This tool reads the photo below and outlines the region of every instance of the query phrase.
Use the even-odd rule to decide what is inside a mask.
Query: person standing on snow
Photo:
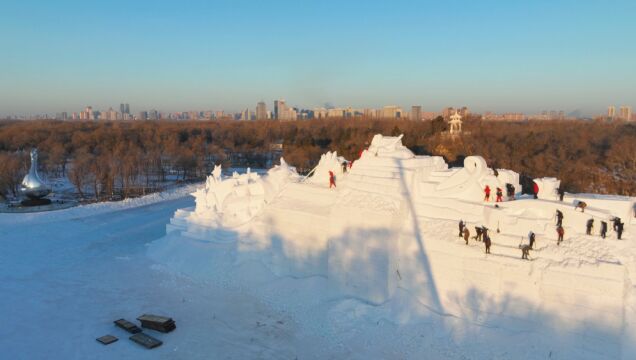
[[[481,227],[475,226],[476,235],[475,236],[475,240],[478,241],[482,241],[482,239],[483,231]]]
[[[529,249],[531,249],[532,251],[536,238],[536,237],[535,233],[531,231],[529,234]]]
[[[465,222],[464,224],[463,220],[460,220],[458,227],[459,227],[459,235],[457,236],[462,237],[463,235],[463,231],[465,227]]]
[[[507,194],[508,200],[515,200],[515,189],[514,185],[513,185],[509,183],[506,184]]]
[[[528,255],[529,255],[529,251],[532,249],[531,246],[526,244],[527,245],[521,245],[522,255],[521,259],[529,260]]]
[[[468,245],[468,241],[470,236],[470,231],[469,233],[468,227],[464,227],[463,234],[463,235],[466,245]]]
[[[563,201],[565,192],[562,187],[559,187],[558,190],[559,199],[562,203]]]
[[[501,188],[497,187],[496,190],[496,202],[502,202],[503,200],[503,192]]]
[[[486,254],[490,254],[491,240],[487,233],[484,233],[484,237],[485,251]]]
[[[586,235],[592,235],[592,230],[594,221],[592,217],[591,219],[588,220],[586,224]]]
[[[623,232],[624,223],[623,223],[619,221],[617,225],[617,230],[616,228],[617,235],[617,239],[620,240]]]
[[[558,226],[562,226],[563,217],[564,217],[563,213],[559,210],[557,208],[556,213],[557,222],[556,225]]]
[[[331,171],[329,171],[329,180],[330,184],[329,188],[336,187],[335,178],[335,176],[333,172]]]
[[[608,226],[607,222],[603,221],[601,221],[601,223],[600,234],[603,239],[607,238],[606,237]]]
[[[485,196],[484,201],[488,202],[490,197],[491,190],[489,186],[487,184],[484,190]]]
[[[557,245],[561,245],[559,244],[563,241],[564,233],[564,228],[560,225],[559,225],[556,230],[558,235]]]
[[[535,182],[533,182],[533,187],[534,199],[538,199],[539,188],[537,183]]]

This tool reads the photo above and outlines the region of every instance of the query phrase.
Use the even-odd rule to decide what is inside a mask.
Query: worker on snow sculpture
[[[559,196],[559,199],[562,203],[563,201],[564,195],[565,193],[562,187],[560,185],[557,191]]]
[[[618,224],[621,223],[621,219],[619,217],[615,217],[612,219],[613,225],[613,229],[616,233],[617,232]]]
[[[485,196],[484,201],[488,202],[489,201],[491,189],[490,188],[487,184],[484,190]]]
[[[506,183],[506,187],[508,200],[515,200],[515,189],[514,185],[510,184],[511,183]]]
[[[557,245],[561,245],[559,244],[563,241],[564,233],[564,228],[560,225],[559,225],[556,230],[558,235]]]
[[[475,237],[474,237],[476,241],[482,241],[482,233],[483,231],[481,227],[475,226],[475,229],[476,233]]]
[[[503,192],[501,188],[497,187],[496,190],[496,202],[502,202],[503,200]]]
[[[538,199],[538,195],[539,189],[538,184],[535,182],[533,182],[533,187],[534,199]]]
[[[562,226],[563,217],[564,217],[563,213],[559,210],[557,208],[556,212],[556,216],[557,220],[556,225],[558,226]]]
[[[342,168],[343,174],[347,172],[347,161],[343,161],[342,164]]]
[[[468,245],[468,240],[470,236],[470,231],[469,233],[468,227],[464,227],[463,231],[463,235],[466,245]]]
[[[331,171],[329,171],[329,175],[330,189],[333,185],[333,187],[336,187],[335,178],[335,176],[333,172]]]
[[[618,225],[617,223],[617,231],[616,229],[617,235],[617,239],[620,240],[623,232],[624,223],[623,223],[619,221]]]
[[[608,225],[606,221],[601,221],[601,223],[600,234],[603,239],[607,238],[606,237],[608,226]]]
[[[535,242],[536,240],[536,236],[534,232],[530,231],[529,236],[529,249],[531,249],[532,251]]]
[[[462,221],[464,220],[460,220],[459,225],[458,223],[459,231],[459,235],[457,236],[462,237],[463,235],[463,231],[465,227],[465,223]]]
[[[529,251],[532,249],[530,245],[524,244],[526,245],[521,245],[522,255],[521,259],[529,260],[528,255],[529,255]]]
[[[586,202],[580,201],[578,201],[575,206],[575,211],[580,208],[582,213],[584,213],[584,211],[587,206]]]
[[[484,237],[485,250],[486,254],[490,254],[491,240],[487,233],[485,231],[483,235]]]
[[[592,233],[593,224],[594,222],[593,218],[590,218],[586,223],[586,235],[591,235]]]

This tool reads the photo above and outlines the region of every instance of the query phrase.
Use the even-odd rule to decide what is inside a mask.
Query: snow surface
[[[497,204],[483,202],[483,186],[515,181],[515,173],[498,171],[500,178],[493,175],[479,157],[466,158],[473,169],[449,169],[440,157],[417,157],[401,145],[399,138],[377,137],[349,171],[340,175],[337,189],[329,189],[327,182],[298,178],[293,168],[283,164],[265,174],[222,177],[218,172],[204,185],[122,202],[99,204],[40,214],[0,214],[0,319],[0,357],[15,359],[109,359],[116,358],[205,359],[215,358],[320,359],[329,358],[376,359],[635,359],[636,321],[636,247],[634,243],[633,198],[567,194],[564,201],[522,198]],[[170,334],[151,333],[165,343],[155,350],[145,350],[127,339],[127,334],[111,323],[121,317],[132,320],[145,311],[174,317],[178,328]],[[621,242],[610,229],[609,239],[585,235],[584,222],[591,216],[597,221],[621,214],[627,229]],[[475,226],[487,225],[493,240],[492,255],[484,254],[483,243],[458,238],[458,219],[466,220],[473,235]],[[536,250],[531,252],[531,261],[521,260],[518,245],[527,238],[528,229],[537,233]],[[565,242],[557,247],[553,216],[557,208],[564,212]],[[105,347],[93,339],[111,333],[121,340]],[[589,204],[584,214],[574,210],[573,203],[582,198]],[[227,214],[240,216],[249,215],[241,221],[222,221]],[[186,195],[194,191],[196,202]]]

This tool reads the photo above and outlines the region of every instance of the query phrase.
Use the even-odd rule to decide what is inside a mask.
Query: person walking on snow
[[[501,188],[497,187],[496,190],[496,202],[502,202],[503,200],[503,192]]]
[[[535,182],[533,182],[533,187],[534,199],[538,199],[538,195],[539,189],[538,184]]]
[[[592,217],[591,219],[588,220],[586,224],[586,235],[592,235],[592,230],[594,221]]]
[[[557,221],[556,225],[558,226],[562,226],[563,216],[564,216],[562,212],[560,210],[556,210],[556,215]]]
[[[564,233],[564,228],[560,225],[559,225],[556,230],[558,235],[557,245],[561,245],[559,244],[563,241]]]
[[[470,231],[469,233],[468,227],[464,227],[463,234],[463,235],[466,245],[468,245],[468,241],[470,236]]]
[[[335,176],[333,172],[331,171],[329,171],[329,175],[330,189],[333,185],[333,187],[336,187],[335,178]]]
[[[487,184],[484,190],[485,196],[484,201],[488,202],[489,201],[491,189],[490,188]]]
[[[608,226],[608,225],[606,221],[601,221],[601,223],[600,234],[603,239],[607,238],[606,237]]]
[[[459,235],[457,236],[462,237],[463,235],[463,230],[465,227],[465,222],[464,224],[463,220],[460,220],[458,227],[459,227]]]

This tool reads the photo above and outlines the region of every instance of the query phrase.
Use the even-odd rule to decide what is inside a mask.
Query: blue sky
[[[154,108],[162,111],[253,108],[258,100],[265,100],[271,108],[274,98],[285,98],[290,104],[309,108],[329,103],[337,106],[376,107],[392,103],[406,107],[421,103],[426,111],[437,111],[446,106],[467,106],[476,110],[537,112],[543,110],[580,110],[585,114],[603,113],[609,104],[636,106],[636,1],[459,0],[443,1],[314,1],[260,0],[196,1],[141,1],[1,0],[0,5],[0,115],[81,110],[86,104],[101,109],[128,101],[133,111]]]

